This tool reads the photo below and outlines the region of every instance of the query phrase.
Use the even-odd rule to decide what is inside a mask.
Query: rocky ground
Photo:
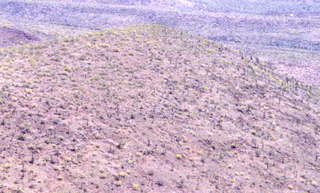
[[[28,0],[1,0],[0,5],[0,28],[3,23],[11,23],[11,30],[22,32],[33,36],[43,41],[50,39],[83,33],[94,30],[101,30],[114,27],[141,24],[159,24],[182,29],[226,45],[234,45],[245,53],[259,58],[264,62],[274,66],[277,72],[293,77],[308,84],[320,85],[319,55],[320,47],[319,39],[320,29],[319,15],[320,3],[312,0],[304,2],[299,1],[277,0],[260,1],[236,0],[223,1],[219,0],[213,0],[209,2],[204,0],[116,0],[44,0],[40,1]],[[0,47],[8,45],[1,42],[11,42],[10,45],[15,44],[16,40],[12,41],[10,37],[13,36],[18,40],[25,42],[25,36],[16,36],[16,32],[4,33],[0,30]]]
[[[122,28],[41,43],[30,44],[0,50],[0,64],[0,192],[39,193],[100,193],[104,192],[189,193],[231,192],[256,193],[302,192],[317,193],[320,188],[320,144],[320,113],[319,104],[310,96],[310,91],[299,82],[286,81],[258,62],[236,50],[230,50],[199,37],[156,25],[147,25]]]

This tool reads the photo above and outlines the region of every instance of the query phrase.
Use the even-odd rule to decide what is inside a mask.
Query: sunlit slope
[[[284,81],[257,61],[242,55],[239,51],[226,49],[207,40],[168,28],[155,25],[144,25],[110,30],[60,40],[0,50],[0,135],[1,141],[0,180],[0,190],[7,192],[12,191],[52,193],[71,192],[188,192],[316,192],[319,188],[319,128],[320,122],[318,105],[306,96],[302,89],[293,90],[300,84]]]

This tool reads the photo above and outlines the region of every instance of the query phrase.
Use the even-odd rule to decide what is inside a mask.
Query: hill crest
[[[295,96],[293,92],[285,91],[278,86],[276,81],[270,79],[272,73],[254,60],[242,55],[239,51],[227,49],[199,37],[157,25],[143,25],[82,35],[77,38],[66,38],[48,42],[15,47],[1,50],[0,83],[0,129],[3,148],[0,164],[3,191],[16,190],[20,188],[22,192],[126,192],[130,191],[153,192],[232,192],[236,191],[247,192],[251,191],[288,192],[304,191],[315,192],[319,187],[315,179],[319,179],[319,116],[318,105]]]

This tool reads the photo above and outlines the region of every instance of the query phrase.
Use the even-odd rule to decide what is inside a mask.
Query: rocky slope
[[[320,22],[319,18],[320,4],[315,1],[302,1],[274,0],[270,1],[234,0],[225,1],[217,0],[114,0],[44,0],[40,1],[24,0],[1,0],[0,5],[0,27],[2,23],[11,23],[11,29],[29,34],[43,41],[67,35],[75,35],[94,30],[98,30],[120,26],[127,26],[141,24],[157,24],[174,27],[178,29],[188,31],[237,49],[240,49],[248,54],[255,56],[275,67],[278,72],[315,86],[320,84],[318,64],[320,60],[319,52],[320,48],[319,38],[320,30]],[[10,39],[1,33],[1,39]],[[17,43],[14,41],[9,45]]]
[[[168,28],[154,25],[147,25],[115,29],[43,43],[33,44],[0,50],[0,64],[0,192],[46,193],[155,192],[200,193],[219,192],[267,192],[302,192],[317,193],[319,189],[320,164],[320,129],[319,106],[309,99],[299,83],[293,84],[285,81],[254,59],[250,59],[236,50],[226,49],[207,40]]]

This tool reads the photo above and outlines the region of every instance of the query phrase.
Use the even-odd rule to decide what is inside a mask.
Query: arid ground
[[[319,88],[320,82],[320,70],[319,66],[320,56],[320,2],[315,0],[233,0],[112,0],[1,0],[0,4],[0,27],[9,26],[13,34],[4,33],[0,29],[0,47],[8,46],[7,42],[18,43],[10,40],[13,36],[25,43],[25,36],[16,36],[16,31],[24,33],[43,41],[65,36],[82,34],[90,31],[101,30],[108,28],[141,24],[159,24],[191,32],[234,49],[239,49],[247,55],[259,57],[260,62],[267,64],[279,73],[299,80]]]
[[[320,4],[317,0],[300,1],[278,0],[210,0],[8,0],[1,0],[0,6],[0,193],[225,193],[320,193],[320,187],[320,34]]]
[[[301,82],[278,75],[262,63],[235,49],[229,49],[200,37],[160,25],[138,25],[107,30],[44,42],[34,43],[2,49],[0,55],[0,193],[113,193],[131,192],[158,193],[301,193],[318,193],[320,189],[320,120],[319,95]]]

